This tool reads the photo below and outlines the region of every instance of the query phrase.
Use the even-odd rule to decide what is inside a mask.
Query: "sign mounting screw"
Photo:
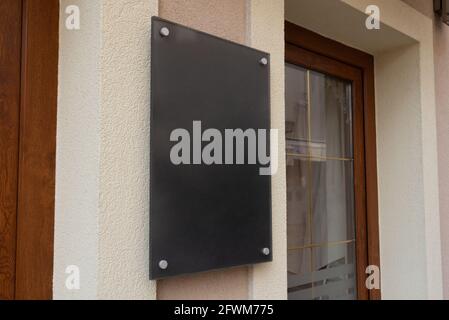
[[[160,263],[158,264],[160,269],[165,270],[168,268],[168,262],[166,260],[162,260],[158,262]]]
[[[264,57],[261,59],[260,59],[259,63],[264,66],[268,65],[268,59]]]
[[[263,248],[262,251],[263,255],[267,256],[270,255],[270,249],[268,248]]]
[[[163,37],[168,37],[170,33],[170,30],[166,27],[162,27],[160,30],[160,35]]]

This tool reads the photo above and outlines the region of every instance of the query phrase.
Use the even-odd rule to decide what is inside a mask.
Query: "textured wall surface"
[[[412,0],[402,0],[411,6],[422,13],[434,19],[434,38],[435,60],[435,68],[437,117],[438,150],[440,197],[441,240],[442,244],[443,276],[443,286],[445,299],[449,299],[449,164],[449,77],[447,76],[449,72],[449,27],[441,22],[439,17],[434,16],[432,1]]]
[[[246,10],[246,0],[230,0],[226,1],[218,0],[160,0],[159,15],[163,18],[230,40],[245,44],[247,31]],[[241,267],[221,271],[217,271],[158,280],[157,293],[158,299],[248,299],[248,267]]]
[[[160,17],[213,34],[226,39],[240,43],[245,43],[246,39],[247,7],[247,0],[159,0],[159,11]]]
[[[150,37],[151,15],[157,15],[158,6],[157,1],[139,0],[104,1],[102,3],[102,36],[100,128],[100,176],[99,180],[100,192],[99,215],[98,219],[99,231],[98,298],[153,299],[156,293],[156,282],[149,280],[149,143],[150,89]]]
[[[223,300],[248,299],[248,267],[238,267],[230,269],[214,271],[159,280],[157,286],[157,299],[162,300]]]

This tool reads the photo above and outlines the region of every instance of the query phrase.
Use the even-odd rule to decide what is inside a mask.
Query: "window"
[[[377,298],[379,294],[371,294],[365,286],[365,268],[378,260],[378,238],[375,227],[369,228],[368,223],[377,223],[377,205],[375,209],[376,217],[367,217],[372,210],[368,210],[366,179],[365,121],[369,120],[365,114],[364,84],[364,70],[321,54],[317,48],[312,52],[295,39],[304,39],[303,32],[313,39],[318,48],[327,46],[330,41],[287,22],[286,64],[285,68],[286,110],[286,133],[288,269],[288,299],[360,299]],[[370,201],[378,198],[376,194],[369,197]]]

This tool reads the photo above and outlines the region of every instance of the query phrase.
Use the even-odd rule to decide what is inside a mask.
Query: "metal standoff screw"
[[[159,268],[163,270],[164,270],[168,268],[168,262],[165,260],[161,260],[158,265],[159,265]]]
[[[264,57],[260,60],[260,64],[264,66],[266,66],[268,63],[268,59]]]
[[[160,30],[160,35],[164,37],[168,37],[170,33],[170,30],[166,27],[162,27]]]
[[[263,248],[262,251],[263,255],[268,256],[270,253],[270,249],[268,248]]]

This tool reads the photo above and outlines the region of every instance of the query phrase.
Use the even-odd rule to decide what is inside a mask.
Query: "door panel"
[[[16,291],[16,299],[47,299],[52,298],[54,216],[55,182],[56,124],[57,97],[58,39],[59,17],[59,0],[24,0],[24,26],[22,80],[22,96],[20,126],[19,186],[18,195],[17,244],[17,255],[16,268],[17,272]]]
[[[54,191],[56,130],[59,5],[59,0],[0,0],[0,7],[0,246],[0,299],[50,299],[52,295],[53,259]]]
[[[0,0],[0,7],[0,133],[0,299],[13,299],[15,294],[15,267],[16,245],[16,227],[18,163],[19,119],[21,77],[21,24],[22,10],[21,1],[13,0]]]

